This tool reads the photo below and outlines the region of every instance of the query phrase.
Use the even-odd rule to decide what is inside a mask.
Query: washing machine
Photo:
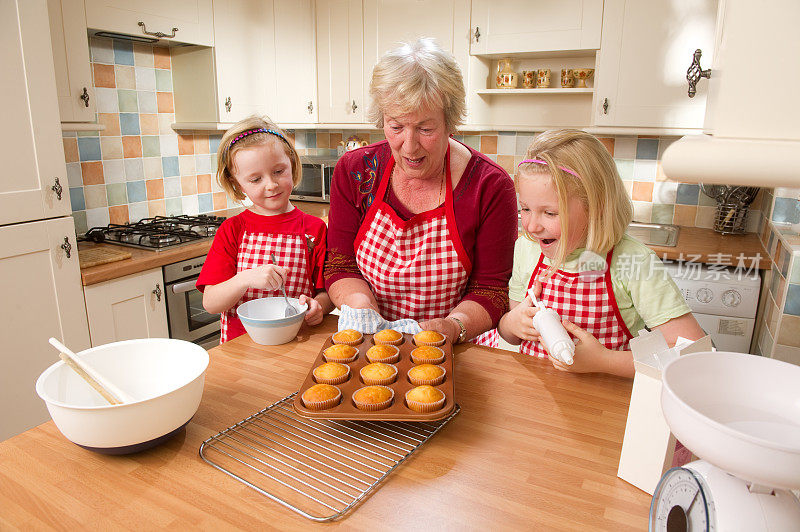
[[[717,350],[749,353],[754,329],[761,283],[760,272],[756,270],[737,269],[732,267],[712,267],[698,263],[684,262],[664,263],[665,270],[675,281],[697,320],[706,333],[710,335]]]

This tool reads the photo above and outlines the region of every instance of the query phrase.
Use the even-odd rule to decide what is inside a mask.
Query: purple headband
[[[291,147],[291,145],[285,137],[280,133],[274,130],[270,129],[260,128],[248,130],[235,137],[231,142],[226,149],[226,152],[230,150],[233,145],[240,140],[250,135],[257,133],[265,133],[270,134],[276,136],[282,140],[286,143]]]
[[[518,164],[518,168],[523,164],[529,163],[533,163],[547,166],[548,164],[546,161],[538,159],[525,159]],[[581,178],[577,173],[563,166],[559,166],[558,168],[563,171],[570,174],[579,179]]]

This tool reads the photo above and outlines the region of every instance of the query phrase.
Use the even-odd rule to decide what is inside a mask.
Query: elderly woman
[[[465,115],[465,93],[461,72],[453,57],[427,38],[388,51],[374,68],[370,88],[372,100],[369,118],[384,130],[386,140],[347,153],[339,160],[333,175],[326,264],[324,270],[326,288],[336,306],[377,310],[386,321],[409,318],[419,321],[422,328],[440,331],[455,343],[469,339],[495,326],[508,304],[508,288],[517,229],[517,209],[513,182],[503,169],[487,157],[450,137]]]

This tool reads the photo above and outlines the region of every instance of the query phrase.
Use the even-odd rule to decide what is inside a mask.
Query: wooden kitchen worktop
[[[616,477],[632,381],[602,375],[575,375],[559,372],[544,360],[468,344],[455,347],[456,396],[462,411],[387,478],[373,494],[333,525],[355,529],[606,529],[647,529],[650,496]],[[201,406],[185,430],[160,447],[134,455],[111,457],[87,451],[65,440],[51,421],[0,443],[0,528],[135,529],[292,529],[321,527],[281,506],[205,463],[197,454],[202,441],[298,389],[326,336],[335,330],[336,318],[329,315],[322,326],[301,333],[297,341],[281,346],[257,346],[245,335],[212,350]]]
[[[749,268],[753,259],[758,260],[758,269],[769,269],[771,261],[756,233],[748,233],[737,235],[723,235],[711,229],[681,226],[676,247],[667,247],[652,245],[648,245],[661,259],[674,260],[691,260],[708,264],[723,262],[733,266],[737,266],[737,258],[741,253],[745,258],[745,266]]]

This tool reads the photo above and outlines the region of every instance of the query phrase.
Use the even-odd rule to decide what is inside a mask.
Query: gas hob
[[[114,244],[156,251],[181,245],[212,237],[225,218],[211,215],[200,215],[194,216],[180,215],[178,216],[159,216],[143,219],[138,222],[127,224],[110,224],[105,227],[95,227],[86,232],[84,240],[93,242]]]

